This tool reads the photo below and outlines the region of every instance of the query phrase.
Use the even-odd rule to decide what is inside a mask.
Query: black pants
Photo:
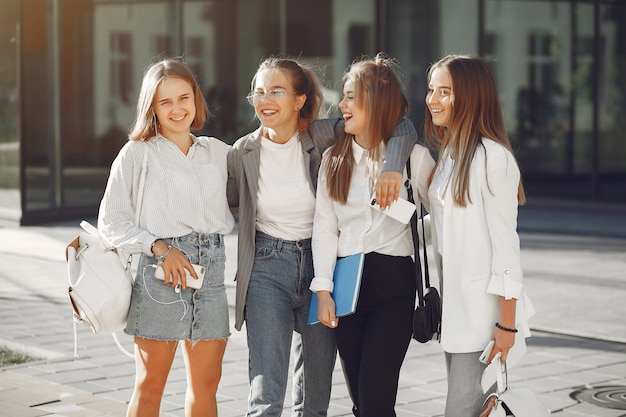
[[[353,404],[353,415],[360,417],[395,417],[395,408],[400,368],[405,357],[412,335],[412,321],[415,299],[415,286],[414,263],[411,257],[398,257],[369,252],[365,258],[362,281],[356,313],[339,319],[339,324],[335,331],[338,348],[346,381]]]

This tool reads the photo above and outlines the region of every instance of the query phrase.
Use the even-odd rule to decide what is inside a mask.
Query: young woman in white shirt
[[[373,58],[353,63],[343,78],[343,98],[339,106],[345,122],[345,133],[324,155],[320,172],[312,241],[315,276],[310,287],[318,296],[318,317],[323,324],[335,330],[338,348],[355,415],[361,417],[394,417],[399,374],[412,334],[412,320],[415,301],[415,266],[412,256],[414,252],[410,225],[396,220],[371,206],[374,180],[378,175],[385,155],[387,140],[393,128],[407,113],[408,105],[396,73],[397,69],[394,61],[380,54]],[[366,253],[356,313],[337,319],[333,298],[333,272],[337,258],[345,257],[360,252]],[[427,184],[434,162],[427,149],[419,144],[414,146],[411,155],[411,182],[417,207],[423,202],[428,207]],[[406,199],[407,193],[404,187],[399,197]]]
[[[228,145],[215,138],[194,136],[190,130],[202,128],[209,113],[202,92],[189,68],[181,60],[165,59],[150,66],[144,76],[137,105],[136,118],[129,136],[129,141],[121,150],[113,163],[99,213],[98,228],[113,244],[128,253],[141,253],[137,277],[134,284],[126,333],[134,336],[136,373],[134,390],[128,408],[127,417],[158,417],[161,399],[177,347],[181,340],[187,374],[186,416],[217,416],[216,396],[229,329],[228,308],[224,284],[225,254],[223,236],[234,228],[234,220],[227,203],[226,194]],[[144,153],[148,155],[142,206],[135,208]],[[194,280],[198,277],[191,264],[199,264],[207,269],[200,289],[190,288],[186,273]],[[164,281],[154,278],[157,265],[164,271]],[[139,222],[135,224],[135,213],[140,208]]]
[[[428,76],[427,112],[424,131],[427,141],[439,150],[439,159],[429,188],[431,224],[435,253],[442,266],[442,309],[441,344],[445,354],[448,376],[448,390],[445,417],[477,416],[485,396],[481,388],[481,376],[486,365],[479,362],[479,356],[491,340],[495,342],[487,363],[499,352],[504,362],[515,341],[515,333],[519,331],[526,337],[530,335],[527,319],[534,311],[523,290],[519,240],[516,230],[518,205],[525,200],[520,174],[505,127],[495,81],[486,63],[479,57],[449,55],[431,66]]]
[[[241,138],[234,144],[228,160],[229,178],[229,204],[239,209],[236,305],[236,329],[240,330],[245,319],[249,354],[250,393],[247,416],[278,417],[282,415],[289,373],[290,351],[293,347],[292,416],[322,417],[327,415],[337,348],[332,330],[320,324],[308,325],[307,321],[312,292],[308,289],[313,276],[311,241],[318,171],[322,153],[343,133],[343,123],[338,119],[318,119],[323,97],[317,78],[311,70],[288,58],[270,57],[261,63],[251,83],[252,90],[248,98],[261,125],[257,130]],[[397,197],[402,181],[401,171],[416,138],[416,131],[409,120],[397,120],[392,127],[394,139],[387,160],[389,167],[377,183],[378,199],[387,206]]]

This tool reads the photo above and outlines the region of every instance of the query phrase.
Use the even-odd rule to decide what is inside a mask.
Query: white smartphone
[[[197,264],[192,264],[192,268],[193,267],[198,277],[198,279],[193,278],[190,273],[186,268],[186,286],[190,288],[196,289],[200,289],[202,286],[206,269],[205,267]],[[158,266],[155,271],[154,277],[158,279],[164,281],[164,272],[161,266]]]
[[[370,198],[370,203],[373,209],[380,211],[396,220],[406,224],[409,222],[413,214],[416,210],[416,206],[412,203],[405,199],[399,198],[394,202],[386,209],[382,209],[376,202],[375,194]]]
[[[491,340],[481,354],[479,358],[480,362],[487,365],[487,361],[490,355],[492,350],[495,343],[495,341]]]

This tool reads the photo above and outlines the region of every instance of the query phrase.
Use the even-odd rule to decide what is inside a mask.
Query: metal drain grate
[[[570,396],[574,399],[605,408],[620,410],[626,410],[626,386],[615,385],[611,386],[601,386],[583,387],[571,393]]]

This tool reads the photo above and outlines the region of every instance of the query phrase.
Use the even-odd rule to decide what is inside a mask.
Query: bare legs
[[[136,371],[135,388],[128,407],[127,417],[159,417],[160,405],[168,375],[175,355],[178,342],[172,341],[162,341],[135,337],[135,355]],[[221,340],[205,340],[193,343],[189,341],[183,341],[183,351],[187,375],[188,386],[185,400],[186,417],[206,416],[211,417],[217,417],[216,393],[221,374],[222,360],[226,346],[226,339]]]

